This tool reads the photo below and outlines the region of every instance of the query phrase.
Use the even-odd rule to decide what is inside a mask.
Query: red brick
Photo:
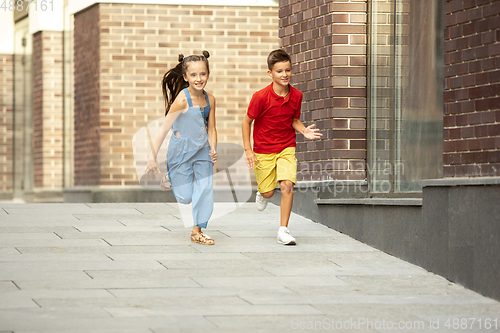
[[[478,138],[483,137],[489,136],[488,135],[488,126],[486,125],[481,125],[479,126],[475,126],[474,129],[474,136]]]
[[[445,116],[444,115],[443,120],[444,127],[454,127],[456,124],[456,118],[458,117],[452,116]]]
[[[500,136],[500,124],[496,124],[492,125],[488,125],[488,135],[491,136]]]

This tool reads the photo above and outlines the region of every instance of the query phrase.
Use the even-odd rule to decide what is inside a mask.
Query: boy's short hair
[[[272,70],[275,64],[279,62],[283,62],[288,61],[292,64],[291,58],[289,54],[285,51],[281,49],[279,49],[272,51],[268,56],[267,61],[269,70]]]

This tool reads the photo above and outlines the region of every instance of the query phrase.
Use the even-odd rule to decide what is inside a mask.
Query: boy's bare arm
[[[251,169],[255,166],[256,158],[251,146],[250,138],[251,126],[251,125],[253,121],[254,120],[247,115],[245,115],[245,117],[242,123],[242,136],[243,140],[246,159],[248,168]]]
[[[313,124],[307,127],[302,123],[300,119],[294,118],[292,122],[292,127],[306,138],[311,140],[320,138],[323,134],[319,133],[319,129],[315,129],[315,124]]]

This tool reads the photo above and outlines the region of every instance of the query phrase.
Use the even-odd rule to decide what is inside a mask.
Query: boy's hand
[[[313,124],[305,128],[304,133],[303,132],[304,137],[311,140],[320,138],[322,135],[322,134],[317,132],[319,132],[319,129],[315,129],[315,124]]]
[[[245,150],[246,160],[248,168],[249,169],[253,169],[257,160],[253,151],[251,150]]]

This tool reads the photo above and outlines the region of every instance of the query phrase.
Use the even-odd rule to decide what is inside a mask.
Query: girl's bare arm
[[[179,95],[174,102],[171,107],[169,112],[165,118],[161,128],[156,137],[153,143],[153,146],[146,169],[146,174],[157,177],[159,170],[157,162],[156,162],[158,153],[160,148],[178,116],[187,109],[187,104],[186,99],[184,94],[179,94]]]
[[[208,133],[208,138],[210,146],[210,155],[213,163],[217,162],[217,139],[216,122],[216,118],[215,114],[216,110],[216,101],[214,96],[210,95],[209,98],[211,99],[210,103],[211,107],[208,119],[207,131]]]

